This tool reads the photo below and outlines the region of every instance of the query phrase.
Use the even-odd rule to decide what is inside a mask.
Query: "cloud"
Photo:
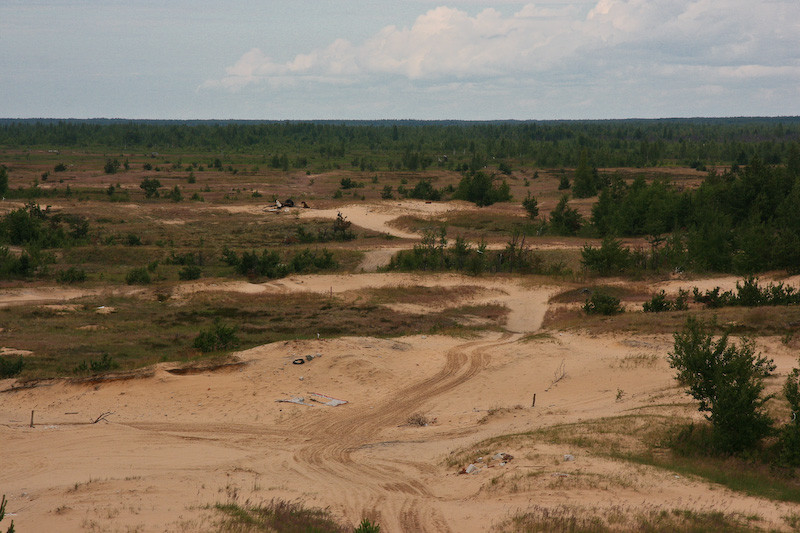
[[[379,84],[396,78],[427,86],[505,80],[510,84],[553,77],[566,81],[590,83],[591,77],[618,78],[627,72],[658,77],[667,72],[688,72],[693,69],[721,76],[725,80],[741,78],[787,76],[797,80],[799,63],[796,52],[800,47],[800,3],[795,0],[774,0],[754,4],[748,0],[598,0],[594,5],[548,3],[548,8],[526,3],[509,16],[489,6],[473,15],[459,8],[439,6],[419,16],[410,27],[386,26],[359,44],[340,38],[325,47],[298,54],[286,61],[275,60],[256,47],[243,54],[220,78],[207,81],[201,87],[238,91],[248,86],[264,84],[279,86],[303,83],[352,84]]]

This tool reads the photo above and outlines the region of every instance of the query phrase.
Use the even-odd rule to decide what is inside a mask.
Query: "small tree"
[[[573,208],[568,207],[569,195],[563,195],[556,207],[550,214],[551,231],[558,235],[575,235],[582,226],[582,216]]]
[[[728,331],[715,342],[709,330],[713,330],[715,320],[709,326],[693,317],[689,317],[682,331],[674,334],[674,348],[668,358],[671,367],[677,370],[677,381],[690,389],[687,393],[700,402],[699,411],[710,413],[706,416],[712,426],[712,442],[718,452],[735,453],[751,449],[770,432],[772,421],[762,408],[770,396],[762,397],[764,379],[776,369],[772,360],[755,353],[755,347],[753,341],[745,340],[738,346],[728,343]]]
[[[526,197],[522,202],[522,205],[528,214],[531,219],[535,219],[539,214],[538,201],[529,191]]]
[[[781,460],[785,463],[794,466],[800,466],[800,368],[795,368],[789,374],[784,385],[783,391],[790,407],[791,413],[791,417],[789,422],[782,427],[780,436],[781,456]]]
[[[160,181],[156,178],[144,178],[140,184],[140,188],[144,190],[146,198],[158,198],[159,194],[158,190],[161,186]]]
[[[0,194],[5,194],[8,189],[8,174],[7,169],[4,165],[0,165]]]
[[[116,173],[120,166],[120,162],[116,159],[107,159],[103,169],[106,174],[112,174]]]

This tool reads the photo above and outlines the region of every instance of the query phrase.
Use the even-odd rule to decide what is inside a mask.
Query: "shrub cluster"
[[[695,302],[704,304],[710,308],[716,308],[732,306],[754,307],[759,306],[780,306],[800,304],[800,292],[794,287],[785,285],[781,282],[776,284],[771,283],[763,287],[759,285],[757,277],[749,276],[741,282],[737,282],[735,291],[728,291],[722,292],[719,287],[702,292],[695,287],[693,291],[693,298]]]
[[[223,260],[229,265],[235,267],[237,273],[250,277],[257,277],[280,278],[295,273],[311,273],[323,270],[332,270],[338,266],[333,257],[333,253],[325,249],[318,251],[307,249],[299,251],[284,259],[278,252],[263,250],[260,255],[253,251],[245,251],[240,255],[226,248],[223,252]]]
[[[145,267],[139,267],[131,270],[126,274],[126,283],[129,285],[139,284],[142,285],[146,285],[151,283],[151,278],[147,268]]]
[[[51,214],[48,209],[42,210],[39,205],[30,200],[24,207],[10,212],[0,219],[0,243],[40,248],[60,247],[72,244],[85,238],[88,234],[89,224],[87,219],[79,216],[67,214]]]
[[[194,348],[204,353],[229,349],[237,345],[239,341],[236,335],[236,326],[227,326],[216,320],[209,330],[201,332],[195,339],[193,343]]]
[[[661,312],[687,310],[688,308],[688,292],[680,288],[678,295],[674,300],[670,300],[666,295],[664,290],[653,296],[650,301],[645,302],[643,305],[643,312]]]
[[[88,373],[95,374],[105,372],[119,368],[119,364],[107,353],[104,353],[99,360],[83,361],[73,369],[73,373],[78,374],[83,374]]]
[[[504,180],[499,184],[495,184],[495,177],[480,171],[468,171],[462,178],[454,193],[453,198],[469,201],[474,203],[480,207],[490,205],[497,202],[509,201],[511,197],[509,185]]]
[[[59,283],[72,284],[86,281],[87,277],[86,271],[82,269],[73,266],[63,270],[60,270],[56,275],[56,279]]]
[[[424,230],[422,240],[410,250],[403,250],[394,255],[387,266],[387,270],[414,271],[418,270],[433,271],[457,271],[477,275],[489,272],[543,273],[543,261],[525,245],[525,236],[520,232],[513,232],[503,250],[488,250],[486,244],[482,243],[474,247],[461,237],[457,236],[453,245],[449,248],[445,228],[437,231],[433,229]]]

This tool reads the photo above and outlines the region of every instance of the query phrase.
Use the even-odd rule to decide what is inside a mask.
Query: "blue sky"
[[[337,0],[218,1],[200,0],[1,0],[0,5],[0,117],[203,119],[572,119],[711,116],[800,115],[800,0],[571,0],[542,2]]]

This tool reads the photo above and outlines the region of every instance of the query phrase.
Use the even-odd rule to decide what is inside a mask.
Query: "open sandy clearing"
[[[553,333],[528,340],[520,334],[538,329],[551,289],[497,278],[482,281],[492,298],[510,307],[508,331],[464,339],[436,336],[414,336],[397,339],[351,338],[275,343],[237,354],[248,364],[223,371],[175,376],[162,364],[152,377],[125,381],[72,384],[57,382],[38,388],[3,393],[0,408],[0,434],[6,459],[0,480],[19,531],[119,531],[200,531],[213,529],[213,515],[205,506],[234,498],[259,502],[276,497],[302,500],[308,505],[328,507],[338,516],[353,523],[368,515],[378,520],[386,531],[486,531],[506,517],[533,504],[552,506],[567,504],[593,510],[611,507],[713,510],[757,514],[773,527],[783,527],[782,517],[796,511],[796,506],[762,501],[652,468],[611,461],[569,446],[537,441],[509,441],[487,450],[476,474],[458,475],[467,460],[448,465],[448,454],[486,438],[652,409],[679,409],[689,401],[676,386],[664,358],[671,345],[670,336],[628,337]],[[371,274],[355,276],[300,276],[263,284],[221,284],[224,290],[338,292],[394,285],[456,286],[476,279],[450,275],[426,277]],[[783,375],[795,362],[795,354],[775,340],[764,340],[761,346],[776,360]],[[314,392],[350,402],[330,408],[312,400]],[[415,413],[436,421],[425,427],[407,424]],[[490,458],[500,451],[515,457],[504,466]],[[291,362],[299,357],[318,355],[301,366]],[[301,397],[306,405],[276,402]],[[95,424],[89,423],[107,411],[113,413]],[[35,428],[29,428],[30,411],[35,411]],[[563,454],[574,454],[575,461],[563,462]]]

